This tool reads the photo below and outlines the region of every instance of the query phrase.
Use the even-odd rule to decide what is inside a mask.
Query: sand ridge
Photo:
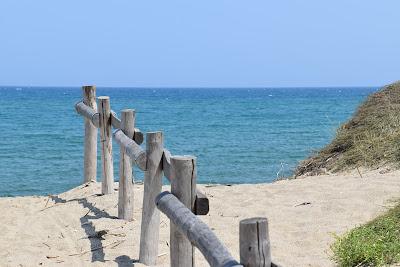
[[[356,171],[348,174],[315,176],[302,179],[278,181],[270,184],[199,186],[210,198],[210,214],[201,217],[229,249],[235,258],[239,259],[239,221],[248,217],[263,216],[268,217],[273,259],[283,266],[335,266],[330,259],[329,245],[333,242],[333,235],[342,233],[373,218],[390,206],[393,200],[400,197],[400,171],[381,174],[376,170],[362,173],[362,179]],[[105,196],[100,196],[100,183],[92,183],[87,186],[83,185],[56,196],[49,197],[41,196],[6,198],[0,198],[0,225],[2,234],[0,238],[0,266],[143,266],[137,262],[139,251],[141,205],[143,194],[143,185],[135,185],[135,219],[132,223],[116,219],[118,192]],[[161,218],[158,266],[169,266],[169,221],[163,214]],[[200,252],[196,251],[196,266],[208,266]],[[167,185],[163,190],[169,190]]]

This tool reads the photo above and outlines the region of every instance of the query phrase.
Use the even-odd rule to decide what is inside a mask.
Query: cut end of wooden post
[[[115,129],[113,132],[113,137],[116,138],[116,134],[117,136],[120,131],[122,132],[121,129]]]
[[[81,89],[86,90],[93,90],[94,89],[95,91],[96,87],[95,85],[85,85],[81,87],[83,88]]]
[[[123,113],[135,113],[135,109],[124,109],[120,112]]]
[[[268,223],[268,219],[264,217],[253,217],[255,218],[250,218],[242,220],[240,222],[241,225],[252,225],[258,223],[264,223],[264,221],[267,225]]]
[[[143,143],[144,139],[143,133],[139,130],[139,129],[135,128],[135,132],[134,137],[135,142],[140,145],[141,144]]]
[[[109,96],[100,96],[99,95],[98,100],[103,100],[101,101],[108,100],[111,98]]]
[[[209,212],[209,200],[206,195],[201,192],[198,190],[197,189],[196,195],[196,199],[194,205],[194,213],[197,215],[207,215]]]
[[[131,139],[135,138],[134,137],[135,131],[134,133],[135,117],[135,111],[132,109],[123,109],[121,113],[121,122],[120,127],[123,132]]]
[[[190,170],[192,177],[193,175],[197,176],[196,175],[194,172],[197,159],[195,156],[187,155],[176,155],[170,157],[171,166],[172,165],[174,166],[173,170],[174,174],[173,173],[174,177],[176,175],[175,173],[177,169],[182,170],[186,170],[184,169]]]
[[[158,143],[163,141],[163,133],[162,131],[158,131],[156,132],[147,132],[146,135],[146,142],[149,143]]]
[[[95,96],[96,88],[96,86],[92,85],[85,85],[87,86],[82,86],[83,94],[88,96],[92,95]]]

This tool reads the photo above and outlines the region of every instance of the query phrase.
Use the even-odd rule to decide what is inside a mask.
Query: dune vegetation
[[[299,165],[295,171],[295,177],[302,175],[311,175],[322,174],[328,172],[337,172],[349,170],[361,167],[368,169],[380,167],[389,167],[398,168],[400,165],[400,81],[384,87],[377,92],[369,96],[359,107],[352,118],[341,126],[337,131],[336,136],[331,143],[302,162]]]
[[[400,262],[400,206],[398,203],[396,206],[384,214],[378,217],[366,224],[358,227],[350,231],[341,237],[336,237],[336,241],[331,247],[333,253],[333,260],[337,262],[340,266],[346,267],[355,266],[385,266]]]
[[[378,168],[393,169],[400,168],[400,81],[384,87],[368,97],[358,108],[353,116],[337,130],[336,136],[330,144],[315,153],[299,164],[295,172],[295,177],[303,175],[314,175],[339,172],[361,168],[366,169]],[[360,266],[385,266],[400,262],[400,203],[398,202],[395,206],[382,215],[367,223],[349,231],[342,236],[337,236],[331,247],[333,254],[332,258],[341,267]]]

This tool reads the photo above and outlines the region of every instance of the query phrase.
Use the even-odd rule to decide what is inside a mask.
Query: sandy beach
[[[198,185],[210,199],[210,214],[201,217],[215,232],[238,260],[238,229],[239,221],[246,218],[258,216],[267,216],[269,221],[273,260],[283,266],[335,266],[331,260],[329,247],[333,240],[334,234],[340,234],[375,217],[391,205],[393,199],[400,198],[400,171],[387,173],[377,170],[362,173],[362,179],[357,172],[337,175],[316,176],[293,180],[283,180],[268,184],[240,185]],[[100,183],[92,183],[86,186],[81,186],[56,196],[40,196],[5,198],[0,198],[0,222],[2,236],[0,240],[0,266],[142,266],[138,262],[141,208],[143,185],[135,185],[135,219],[132,223],[116,219],[118,192],[105,196],[96,195],[100,192]],[[163,214],[161,218],[158,266],[169,266],[169,221]],[[196,255],[197,266],[208,266],[201,254],[197,250]],[[103,231],[102,238],[95,237],[96,232]]]

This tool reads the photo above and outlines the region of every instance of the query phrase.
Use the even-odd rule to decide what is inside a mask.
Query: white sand
[[[390,200],[400,197],[400,171],[383,174],[375,172],[364,173],[362,178],[357,174],[321,176],[289,181],[281,181],[270,184],[223,186],[207,187],[203,185],[198,185],[210,198],[210,214],[201,217],[227,246],[238,260],[238,224],[241,219],[257,216],[265,216],[269,218],[273,260],[284,266],[334,266],[329,257],[329,246],[332,242],[334,233],[339,234],[371,219],[391,205]],[[117,214],[117,193],[106,196],[96,196],[100,191],[100,184],[94,183],[87,187],[80,187],[59,195],[59,203],[46,197],[0,198],[0,227],[1,231],[0,244],[0,266],[142,266],[134,262],[138,257],[142,192],[142,185],[135,186],[135,221],[129,222],[111,218]],[[165,216],[161,216],[159,266],[168,266],[169,256],[169,223]],[[103,241],[92,237],[89,241],[87,236],[104,229],[110,230]],[[209,266],[197,250],[196,255],[197,266]],[[98,248],[102,246],[105,248],[90,252],[91,248]],[[296,206],[308,201],[312,204]]]

